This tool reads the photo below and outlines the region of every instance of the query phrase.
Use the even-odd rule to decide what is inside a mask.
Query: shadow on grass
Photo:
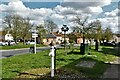
[[[80,55],[82,53],[74,51],[71,51],[67,53],[68,55],[73,54]]]
[[[37,77],[33,80],[44,80],[48,79],[51,80],[56,79],[54,80],[61,79],[73,79],[71,78],[76,79],[83,79],[83,78],[91,80],[92,79],[99,79],[103,74],[109,66],[111,64],[105,64],[104,62],[98,61],[94,59],[85,57],[75,60],[76,59],[57,59],[57,64],[62,61],[62,62],[71,61],[68,65],[67,63],[66,65],[61,67],[56,70],[55,77],[53,78],[50,77],[50,73],[46,74],[47,75],[43,75],[28,73],[24,73],[18,72],[19,74],[19,76],[24,75],[29,75]],[[92,67],[94,68],[82,67],[76,67],[75,65],[79,64],[80,62],[81,61],[92,61],[97,63]],[[17,72],[16,70],[15,72]]]
[[[120,48],[118,49],[111,48],[107,48],[103,47],[101,52],[105,54],[112,54],[110,55],[120,56],[120,49],[119,51]]]
[[[51,80],[56,79],[54,80],[63,79],[68,79],[66,80],[74,79],[79,80],[85,78],[87,79],[85,80],[96,80],[100,79],[101,80],[100,78],[104,73],[107,69],[108,68],[110,67],[110,64],[107,64],[101,61],[99,61],[96,59],[85,56],[86,57],[78,58],[80,59],[76,58],[78,59],[68,58],[70,57],[66,58],[60,57],[56,59],[57,64],[59,64],[68,62],[70,63],[63,65],[65,66],[60,67],[56,65],[58,67],[55,74],[55,77],[53,78],[50,77],[50,73],[48,73],[44,75],[35,74],[29,73],[25,73],[14,71],[16,72],[20,75],[17,76],[25,75],[29,75],[33,76],[33,79],[29,79],[32,80]],[[82,61],[93,61],[97,63],[93,66],[93,68],[82,67],[78,67],[74,66],[76,65]],[[72,54],[79,55],[80,55],[80,52],[74,51],[73,52],[69,52],[71,53],[65,56],[68,56]],[[18,77],[22,80],[24,80],[24,78],[20,77]],[[13,80],[15,79],[10,79]],[[44,56],[46,56],[45,54]],[[26,77],[25,78],[26,80]],[[37,78],[34,78],[35,77]]]

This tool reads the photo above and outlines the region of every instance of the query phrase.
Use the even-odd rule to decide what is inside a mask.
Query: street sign
[[[38,34],[34,33],[32,35],[33,39],[34,38],[38,37]]]

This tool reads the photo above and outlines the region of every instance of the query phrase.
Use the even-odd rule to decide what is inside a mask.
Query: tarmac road
[[[7,50],[0,50],[0,59],[3,58],[5,58],[17,55],[23,54],[30,53],[29,50],[29,48],[25,48],[23,49],[19,49]],[[37,52],[38,52],[45,50],[49,50],[51,48],[49,47],[39,47],[41,48],[37,48]]]
[[[31,48],[23,48],[25,49],[20,49],[6,50],[0,50],[0,59],[5,58],[6,58],[17,55],[25,54],[30,53],[29,50]],[[39,52],[45,50],[50,50],[50,46],[46,46],[48,47],[38,47],[36,51]],[[60,45],[56,45],[55,44],[56,48],[61,48],[61,46]]]

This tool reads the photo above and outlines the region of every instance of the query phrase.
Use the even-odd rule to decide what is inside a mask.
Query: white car
[[[16,45],[16,44],[13,40],[12,42],[11,40],[10,45]]]
[[[0,46],[3,46],[8,45],[7,42],[0,42]]]
[[[26,44],[35,44],[35,42],[31,42],[30,41],[26,42]]]

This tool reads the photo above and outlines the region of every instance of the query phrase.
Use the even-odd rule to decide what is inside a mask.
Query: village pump
[[[54,72],[55,66],[55,58],[56,54],[55,56],[55,50],[56,50],[54,46],[51,46],[49,55],[51,58],[51,77],[54,77],[55,70]]]

